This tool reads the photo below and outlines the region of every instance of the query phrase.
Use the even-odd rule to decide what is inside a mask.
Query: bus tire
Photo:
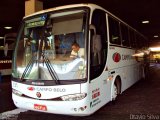
[[[115,100],[116,101],[118,97],[121,92],[121,81],[119,77],[118,76],[115,80],[114,85],[113,83],[112,96],[112,103],[115,104]]]

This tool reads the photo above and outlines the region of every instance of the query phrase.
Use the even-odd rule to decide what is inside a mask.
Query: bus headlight
[[[12,89],[12,93],[18,95],[18,96],[22,96],[23,94],[20,92],[14,89]]]
[[[87,95],[86,93],[78,93],[76,94],[66,95],[61,97],[62,100],[65,101],[75,101],[84,99]]]

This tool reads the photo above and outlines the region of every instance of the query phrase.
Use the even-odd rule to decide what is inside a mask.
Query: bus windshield
[[[60,12],[62,11],[51,13],[47,13],[24,19],[24,23],[21,30],[17,45],[15,51],[15,59],[13,75],[14,77],[29,81],[30,80],[69,80],[86,79],[86,47],[85,43],[86,43],[85,39],[86,25],[86,18],[87,12],[84,10],[74,10],[70,11],[66,11]],[[72,50],[74,44],[78,45],[78,51]],[[81,51],[81,56],[78,55],[79,51]],[[74,57],[71,55],[74,51]]]

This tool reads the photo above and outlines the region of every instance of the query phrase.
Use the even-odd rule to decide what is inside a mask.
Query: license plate
[[[34,109],[38,110],[47,111],[47,106],[38,104],[34,104]]]

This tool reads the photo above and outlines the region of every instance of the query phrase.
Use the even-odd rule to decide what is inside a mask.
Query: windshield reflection
[[[54,14],[44,15],[39,16],[41,17],[36,17],[25,21],[25,25],[16,49],[17,53],[16,66],[16,71],[14,72],[14,76],[22,79],[35,80],[71,80],[82,79],[86,78],[86,57],[85,40],[84,36],[85,36],[86,14],[82,9],[77,11],[72,11]],[[71,57],[71,53],[73,53],[72,48],[72,44],[76,44],[75,43],[79,45],[80,49],[83,49],[83,57],[79,57],[77,51],[77,57]]]

